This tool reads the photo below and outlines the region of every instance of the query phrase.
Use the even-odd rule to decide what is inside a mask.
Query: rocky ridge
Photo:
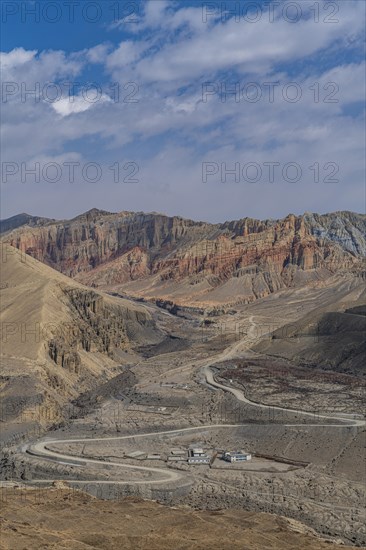
[[[175,295],[174,301],[191,305],[203,303],[249,302],[290,286],[297,286],[328,277],[339,271],[358,272],[362,270],[361,259],[366,255],[366,216],[349,212],[339,212],[323,215],[307,213],[300,216],[290,215],[280,220],[257,220],[249,218],[218,224],[212,224],[156,214],[133,213],[129,212],[111,213],[94,209],[71,220],[45,222],[36,226],[24,225],[3,235],[4,240],[50,266],[88,285],[109,289],[126,285],[126,292],[132,295],[152,299],[170,299]]]
[[[62,417],[62,407],[71,399],[116,375],[134,356],[134,348],[144,343],[160,342],[162,336],[151,315],[145,308],[120,298],[115,298],[88,288],[72,280],[19,251],[7,246],[3,253],[1,300],[1,327],[2,331],[0,396],[2,403],[0,419],[4,422],[3,427],[15,422],[13,430],[21,429],[28,419],[46,424]],[[15,424],[21,418],[22,423]]]

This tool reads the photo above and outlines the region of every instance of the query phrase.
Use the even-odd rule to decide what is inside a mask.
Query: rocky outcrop
[[[343,270],[360,269],[360,258],[366,254],[366,216],[347,212],[340,212],[324,215],[306,213],[301,216],[290,215],[281,220],[267,220],[263,221],[247,218],[222,224],[210,224],[161,215],[123,212],[114,214],[94,209],[69,221],[45,223],[36,227],[24,226],[5,235],[7,242],[60,271],[89,285],[109,288],[135,281],[153,280],[155,284],[167,285],[183,281],[192,288],[207,283],[210,289],[218,288],[231,279],[240,278],[245,286],[249,284],[251,299],[262,297],[281,288],[299,284],[318,271],[322,277]],[[167,295],[157,290],[156,297],[166,299]]]
[[[75,322],[71,323],[65,323],[58,325],[56,333],[51,335],[48,344],[49,357],[58,365],[79,375],[81,360],[78,350],[83,350],[87,352],[98,352],[107,354],[113,359],[114,351],[129,346],[132,340],[139,340],[137,332],[153,331],[154,323],[144,310],[137,311],[106,302],[102,296],[92,291],[71,287],[63,287],[65,302],[71,310],[72,316]]]
[[[35,228],[28,226],[24,226],[7,235],[5,240],[33,257],[70,276],[74,276],[81,272],[86,272],[109,261],[138,250],[146,251],[150,260],[172,252],[179,246],[191,243],[205,237],[212,227],[208,224],[201,224],[175,217],[171,218],[158,214],[150,214],[122,212],[118,214],[111,214],[101,211],[93,210],[71,220],[53,223],[47,223],[40,227]],[[130,263],[135,260],[131,256]]]
[[[31,227],[39,225],[43,225],[49,222],[54,222],[57,220],[35,216],[30,215],[25,213],[21,213],[4,220],[0,220],[0,234],[10,231],[22,226],[27,225],[31,226]]]
[[[9,284],[1,290],[1,318],[2,336],[1,355],[2,375],[0,393],[3,409],[4,423],[13,422],[17,419],[22,423],[33,422],[37,425],[48,425],[64,417],[64,405],[71,399],[76,399],[81,392],[88,391],[111,378],[128,364],[134,354],[134,348],[143,345],[154,345],[164,340],[165,334],[157,327],[151,314],[146,308],[119,297],[113,297],[81,285],[30,257],[26,257],[17,250],[6,247],[2,269],[2,278]]]

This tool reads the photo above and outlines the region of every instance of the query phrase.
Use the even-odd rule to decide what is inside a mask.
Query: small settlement
[[[241,450],[231,451],[223,450],[214,452],[209,454],[202,447],[191,447],[187,449],[177,448],[170,448],[170,454],[164,456],[159,453],[150,453],[150,454],[137,450],[126,453],[124,457],[139,460],[165,460],[170,463],[185,462],[191,465],[210,465],[216,457],[218,457],[227,462],[233,463],[237,462],[248,461],[252,460],[252,455]]]

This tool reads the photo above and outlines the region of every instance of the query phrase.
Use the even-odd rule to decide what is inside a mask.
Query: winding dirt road
[[[88,464],[99,464],[111,466],[118,468],[140,471],[156,475],[157,479],[131,480],[100,480],[75,481],[82,484],[94,483],[126,485],[135,484],[160,484],[173,482],[181,478],[183,474],[164,468],[160,468],[127,464],[123,462],[116,462],[86,458],[59,452],[49,448],[50,444],[59,444],[101,442],[116,440],[124,440],[169,435],[176,435],[187,432],[221,428],[232,428],[248,426],[252,424],[212,424],[166,431],[100,438],[59,439],[57,440],[39,441],[30,448],[26,447],[23,450],[37,457],[58,462],[77,465]],[[243,348],[248,351],[247,345],[252,338],[257,325],[251,316],[249,320],[250,326],[246,338],[230,346],[223,352],[209,359],[193,362],[172,371],[191,369],[195,367],[201,370],[208,385],[231,393],[237,400],[258,408],[284,411],[293,413],[302,416],[315,417],[311,412],[258,403],[247,399],[240,389],[228,386],[216,381],[210,367],[216,363],[236,356]],[[325,423],[321,424],[317,423],[311,424],[280,424],[286,427],[327,427],[331,428],[362,427],[366,425],[366,420],[356,418],[352,415],[339,416],[339,415],[316,415],[317,419],[323,419],[334,424]],[[55,480],[32,480],[33,483],[49,483]]]
[[[212,370],[207,366],[202,369],[208,384],[233,394],[237,400],[243,402],[252,406],[264,409],[277,410],[294,413],[303,416],[309,416],[314,418],[315,414],[311,412],[271,405],[266,405],[252,401],[246,398],[244,394],[240,389],[223,385],[215,380]],[[343,413],[342,417],[335,415],[326,415],[316,414],[316,419],[325,419],[329,421],[337,421],[341,424],[305,424],[308,426],[328,426],[333,428],[356,427],[362,427],[366,425],[366,420],[354,418],[354,415]],[[282,424],[285,426],[293,426],[299,424]]]
[[[145,472],[158,475],[157,479],[133,480],[99,480],[75,481],[82,484],[93,483],[116,484],[121,485],[140,484],[158,484],[169,483],[180,479],[183,474],[164,468],[159,468],[127,464],[123,462],[114,462],[105,460],[92,459],[59,452],[49,448],[51,444],[60,444],[99,442],[144,438],[157,436],[176,435],[193,431],[201,431],[209,429],[245,427],[252,424],[211,424],[173,430],[111,437],[97,438],[58,439],[38,442],[30,448],[24,449],[30,454],[42,458],[62,463],[77,465],[88,464],[99,464]],[[204,370],[206,377],[207,383],[231,393],[239,400],[258,407],[269,408],[269,406],[252,402],[245,397],[242,391],[236,388],[231,388],[215,381],[212,371],[206,366]],[[319,415],[318,417],[333,421],[337,420],[340,424],[305,424],[304,427],[317,426],[315,427],[325,426],[331,428],[358,427],[365,425],[365,420],[349,419],[332,416]],[[313,413],[291,409],[286,409],[279,407],[273,407],[280,410],[290,411],[301,415],[314,416]],[[49,483],[55,480],[32,480],[33,483]],[[296,424],[281,424],[286,427],[301,427],[302,425]]]

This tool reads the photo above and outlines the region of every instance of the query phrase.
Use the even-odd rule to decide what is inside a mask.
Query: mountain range
[[[300,287],[309,284],[320,284],[336,274],[344,273],[359,276],[364,272],[362,262],[366,252],[366,215],[344,211],[321,215],[308,213],[298,216],[291,214],[282,219],[259,220],[248,218],[217,224],[188,220],[177,216],[171,217],[156,213],[128,212],[110,213],[96,208],[69,220],[56,220],[31,216],[23,214],[1,221],[2,240],[51,267],[89,286],[154,301],[160,300],[198,308],[218,308],[229,305],[250,303],[282,289]]]

